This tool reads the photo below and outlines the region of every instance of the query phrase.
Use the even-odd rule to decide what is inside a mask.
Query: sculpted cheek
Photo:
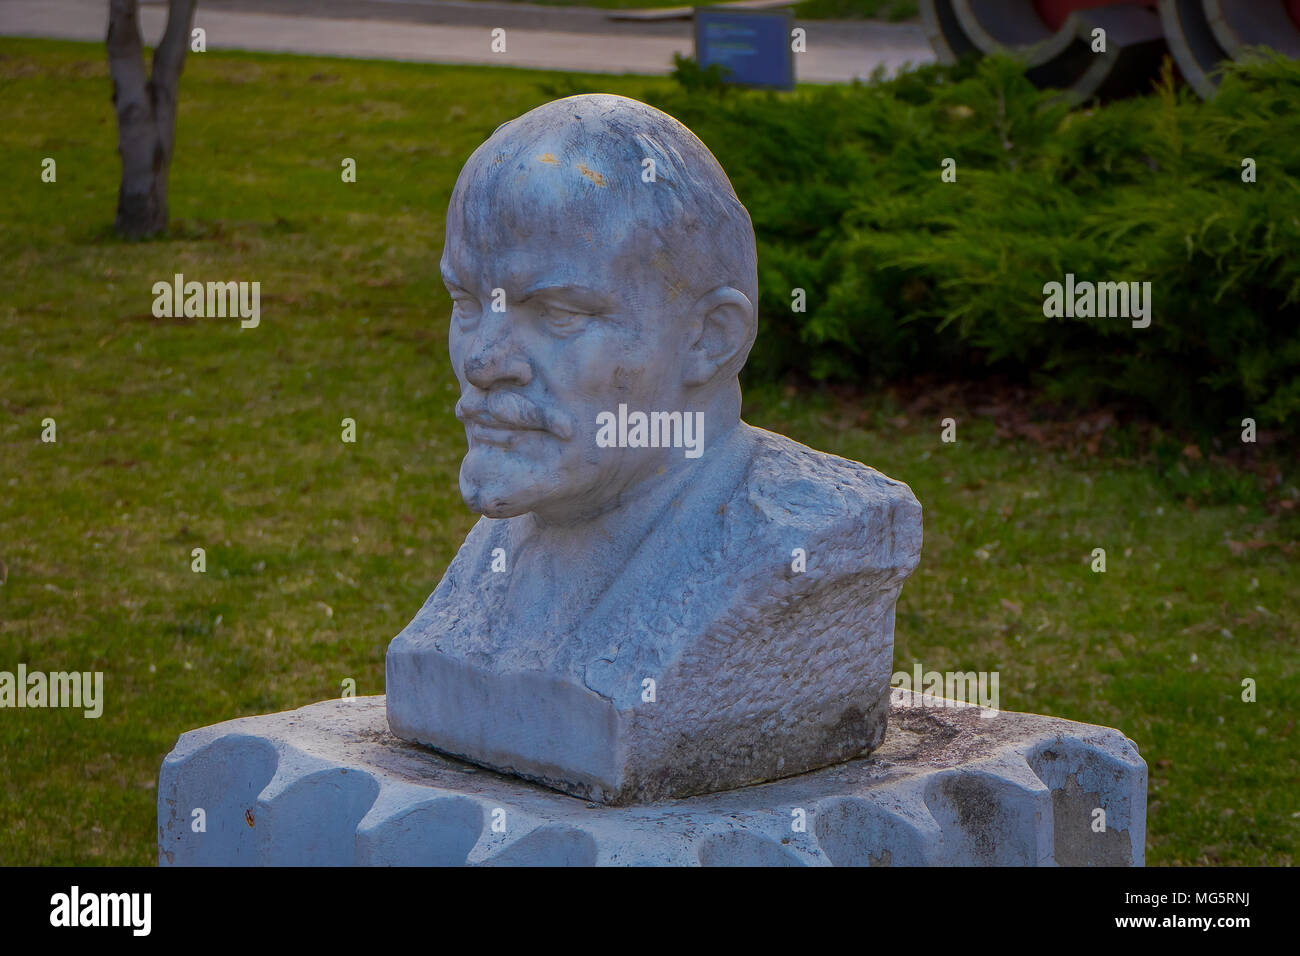
[[[616,365],[609,378],[609,384],[611,388],[621,391],[635,391],[645,376],[645,370],[641,368],[636,368],[625,365]]]

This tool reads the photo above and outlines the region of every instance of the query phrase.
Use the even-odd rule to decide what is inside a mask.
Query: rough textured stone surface
[[[723,483],[702,475],[691,495],[673,503],[600,602],[577,618],[564,614],[533,629],[510,627],[507,605],[518,598],[519,581],[490,571],[494,551],[512,553],[510,521],[481,519],[427,604],[389,647],[386,684],[390,725],[399,736],[599,802],[622,804],[725,789],[820,768],[876,746],[884,735],[892,663],[894,606],[903,581],[920,559],[922,510],[907,486],[858,463],[818,452],[776,434],[744,426],[729,452],[745,461],[738,481]],[[806,571],[793,571],[795,548],[806,553]],[[647,701],[645,680],[654,680],[654,701]]]
[[[440,755],[396,738],[387,730],[383,697],[322,702],[291,712],[236,720],[184,734],[161,768],[158,805],[159,863],[169,865],[1139,865],[1144,861],[1147,768],[1132,743],[1116,730],[1041,716],[1003,712],[985,719],[976,708],[953,709],[927,697],[922,707],[893,707],[885,741],[873,755],[771,783],[645,806],[613,807],[596,805]],[[206,833],[192,832],[193,809],[206,811]],[[1105,832],[1093,831],[1098,808],[1105,811]],[[794,829],[800,809],[807,826]]]

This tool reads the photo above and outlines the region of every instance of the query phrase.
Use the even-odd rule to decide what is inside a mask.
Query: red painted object
[[[1072,12],[1082,10],[1132,3],[1136,0],[1033,0],[1033,5],[1039,16],[1048,27],[1054,31],[1061,27]],[[1140,0],[1140,4],[1154,10],[1157,6],[1156,0]],[[1299,7],[1300,0],[1288,0]]]
[[[1026,55],[1025,75],[1039,88],[1068,90],[1077,100],[1107,99],[1149,92],[1167,57],[1172,57],[1176,72],[1205,99],[1215,95],[1219,65],[1227,60],[1245,58],[1253,47],[1264,46],[1300,61],[1300,0],[1000,0],[976,0],[958,5],[958,0],[918,0],[934,46],[943,62],[1013,50]],[[1089,37],[1099,25],[1106,31],[1109,49],[1093,51]],[[1106,52],[1107,62],[1099,64],[1094,52]],[[1072,17],[1078,17],[1077,29],[1066,29]]]

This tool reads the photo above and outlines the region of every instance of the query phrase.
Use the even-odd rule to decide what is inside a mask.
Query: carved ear
[[[721,373],[729,378],[737,375],[742,367],[756,336],[755,308],[747,296],[733,287],[722,286],[706,294],[695,305],[690,333],[692,337],[683,370],[683,383],[690,386],[703,386]]]

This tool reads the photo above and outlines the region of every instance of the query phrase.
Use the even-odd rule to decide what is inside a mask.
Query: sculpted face
[[[504,224],[465,229],[461,222],[448,229],[443,276],[454,303],[449,340],[451,359],[462,389],[456,415],[465,425],[469,449],[461,469],[461,492],[470,508],[489,517],[509,517],[530,511],[573,512],[598,509],[654,466],[652,456],[629,454],[643,449],[612,449],[596,447],[597,415],[625,403],[631,408],[681,408],[680,365],[674,343],[677,322],[665,311],[661,286],[606,229],[588,239],[567,232],[563,214],[551,218],[533,237],[514,236]]]
[[[561,116],[538,123],[538,110],[500,129],[465,165],[450,204],[441,273],[453,302],[449,339],[450,357],[462,391],[455,414],[465,424],[468,448],[460,473],[460,491],[472,511],[500,519],[530,512],[556,523],[590,517],[619,504],[639,485],[682,458],[681,448],[611,448],[598,445],[598,417],[626,405],[629,410],[692,412],[717,391],[714,373],[752,343],[753,310],[747,297],[734,290],[707,292],[710,254],[704,233],[681,239],[683,257],[662,252],[662,221],[641,178],[640,148],[623,140],[554,129]],[[571,105],[561,113],[584,133],[583,118]],[[701,275],[684,272],[680,261],[700,263]]]

